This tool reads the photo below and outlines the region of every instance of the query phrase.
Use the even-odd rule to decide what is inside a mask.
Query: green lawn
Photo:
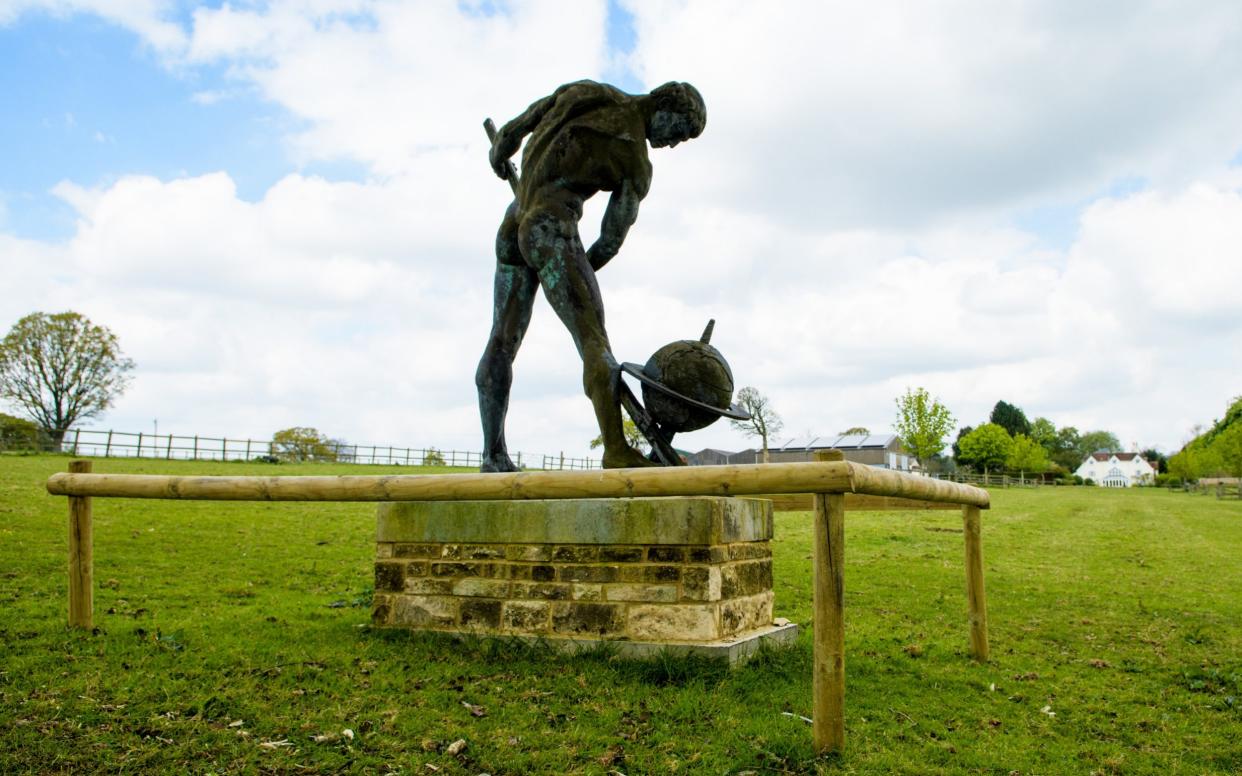
[[[66,617],[66,500],[45,494],[44,479],[67,466],[67,457],[0,457],[0,772],[347,772],[427,774],[622,773],[1196,774],[1242,772],[1242,502],[1151,490],[1055,489],[995,491],[983,534],[993,661],[984,667],[969,661],[960,516],[957,512],[849,513],[846,525],[847,750],[843,757],[814,758],[810,732],[810,639],[806,631],[794,649],[770,652],[737,671],[683,660],[628,663],[601,652],[569,659],[503,640],[468,642],[368,629],[374,505],[229,503],[95,499],[96,633],[69,632]],[[810,625],[810,517],[803,513],[778,515],[775,552],[777,614]],[[97,472],[288,474],[411,472],[408,468],[95,460]]]

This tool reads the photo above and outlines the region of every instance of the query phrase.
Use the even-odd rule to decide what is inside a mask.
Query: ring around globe
[[[730,368],[722,354],[709,343],[715,320],[709,322],[701,339],[676,341],[661,348],[642,366],[632,363],[622,363],[621,369],[641,381],[644,406],[661,428],[671,432],[686,432],[704,428],[722,416],[740,420],[749,419],[749,414],[731,402],[734,384]]]

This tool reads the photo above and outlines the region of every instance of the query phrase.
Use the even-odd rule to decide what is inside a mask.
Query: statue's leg
[[[484,448],[481,472],[518,471],[508,454],[504,428],[512,381],[512,365],[529,324],[538,283],[536,272],[523,262],[517,245],[516,206],[511,205],[499,230],[496,243],[497,261],[494,283],[494,304],[492,328],[475,376],[484,438]]]
[[[603,464],[605,468],[617,468],[655,465],[626,443],[623,432],[623,416],[612,382],[619,377],[605,327],[602,298],[595,277],[578,234],[576,217],[566,209],[565,213],[547,211],[524,218],[519,233],[523,253],[529,264],[537,269],[539,281],[549,302],[572,336],[583,363],[583,382],[585,391],[593,406],[604,445]]]

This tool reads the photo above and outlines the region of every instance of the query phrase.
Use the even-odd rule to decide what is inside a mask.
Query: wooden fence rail
[[[980,528],[980,510],[990,507],[989,494],[980,488],[847,462],[830,452],[816,462],[608,470],[467,474],[315,477],[298,476],[276,477],[220,476],[204,477],[92,474],[90,461],[73,461],[69,473],[54,474],[45,484],[49,493],[69,497],[69,625],[89,629],[92,625],[91,594],[91,499],[97,497],[253,501],[378,501],[550,499],[712,495],[813,494],[814,543],[813,662],[813,735],[816,752],[839,751],[844,747],[844,516],[848,508],[923,508],[940,504],[961,505],[964,524],[967,603],[972,657],[985,662],[989,653]]]
[[[118,431],[112,430],[68,429],[58,450],[75,456],[145,458],[172,460],[251,461],[257,458],[283,460],[307,460],[380,465],[480,467],[482,460],[482,452],[439,449],[435,447],[415,448],[386,445],[354,444],[336,441],[328,442],[312,450],[299,452],[283,448],[270,440]],[[517,452],[513,457],[516,464],[550,470],[580,470],[601,468],[599,459],[568,457],[563,453],[554,455]],[[55,445],[30,436],[8,444],[0,443],[0,450],[29,451],[55,449]]]

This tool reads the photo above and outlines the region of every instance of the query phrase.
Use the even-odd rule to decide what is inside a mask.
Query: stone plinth
[[[379,505],[373,619],[377,625],[452,632],[586,642],[613,641],[634,654],[672,646],[722,654],[733,660],[752,650],[754,638],[775,633],[786,639],[796,634],[796,626],[772,626],[771,505],[767,500],[718,497],[388,503]]]

